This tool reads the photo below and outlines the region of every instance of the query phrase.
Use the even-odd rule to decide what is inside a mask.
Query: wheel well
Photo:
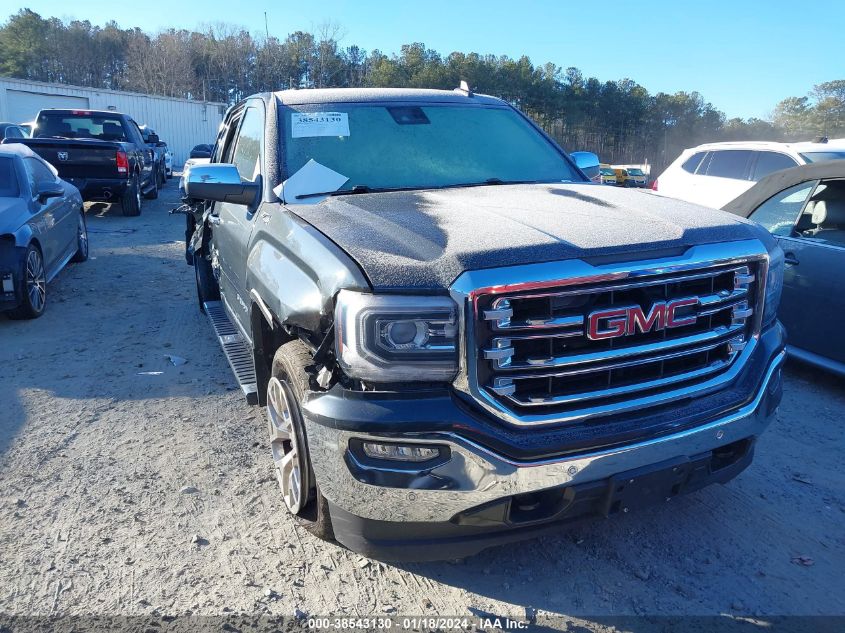
[[[272,326],[268,322],[258,305],[253,302],[251,306],[251,312],[250,317],[253,342],[253,354],[258,392],[258,403],[262,406],[266,405],[266,393],[264,388],[270,379],[273,359],[276,351],[283,344],[295,338],[284,329],[278,321],[274,318]]]

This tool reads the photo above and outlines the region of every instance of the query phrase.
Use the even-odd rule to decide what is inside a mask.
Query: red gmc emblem
[[[647,314],[641,306],[631,306],[593,311],[589,314],[587,333],[589,340],[599,340],[633,335],[638,332],[643,333],[670,328],[675,328],[694,324],[697,319],[696,315],[677,316],[677,311],[681,308],[698,305],[698,299],[694,297],[654,303]]]

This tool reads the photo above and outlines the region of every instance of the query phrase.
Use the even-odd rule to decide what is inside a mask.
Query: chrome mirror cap
[[[189,171],[185,188],[188,197],[202,200],[224,202],[241,205],[252,206],[257,201],[260,188],[258,179],[254,182],[243,181],[235,165],[226,163],[215,163],[213,164],[204,164],[192,165]]]
[[[599,176],[600,172],[600,164],[598,156],[591,152],[579,151],[571,153],[571,157],[575,162],[577,166],[586,176],[592,180]]]

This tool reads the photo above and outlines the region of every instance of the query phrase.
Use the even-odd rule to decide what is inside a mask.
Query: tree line
[[[210,101],[233,103],[253,93],[284,88],[387,86],[453,89],[463,79],[476,91],[499,96],[526,112],[566,148],[593,151],[608,163],[651,163],[657,171],[670,162],[685,148],[705,142],[729,140],[809,140],[816,136],[845,137],[845,79],[816,85],[808,95],[786,99],[774,107],[772,120],[729,118],[696,92],[651,93],[631,79],[604,81],[583,75],[577,68],[552,64],[534,65],[529,58],[453,52],[445,56],[418,43],[407,44],[394,54],[366,50],[356,45],[341,46],[340,27],[326,23],[313,33],[298,31],[281,38],[272,35],[256,37],[244,29],[220,23],[198,30],[170,29],[154,34],[110,22],[101,26],[78,20],[64,21],[22,9],[0,26],[0,75],[34,80]]]

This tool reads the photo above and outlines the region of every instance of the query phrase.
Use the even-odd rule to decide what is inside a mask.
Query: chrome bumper
[[[617,448],[570,457],[534,462],[515,462],[451,433],[415,434],[409,437],[376,435],[338,430],[319,423],[308,424],[309,445],[314,472],[322,494],[335,505],[359,517],[375,520],[397,522],[446,522],[459,513],[484,503],[512,495],[532,492],[557,486],[581,484],[605,479],[616,474],[683,456],[693,456],[746,438],[759,436],[769,424],[772,416],[767,397],[776,395],[781,385],[781,370],[786,353],[780,352],[772,360],[755,398],[748,404],[730,414],[703,425],[674,434]],[[446,445],[452,453],[449,461],[424,473],[428,481],[435,479],[451,482],[448,489],[419,489],[412,484],[406,487],[389,487],[367,484],[354,477],[346,461],[349,443],[353,439]],[[389,466],[375,469],[384,472],[389,471]],[[306,405],[305,418],[309,417]]]

